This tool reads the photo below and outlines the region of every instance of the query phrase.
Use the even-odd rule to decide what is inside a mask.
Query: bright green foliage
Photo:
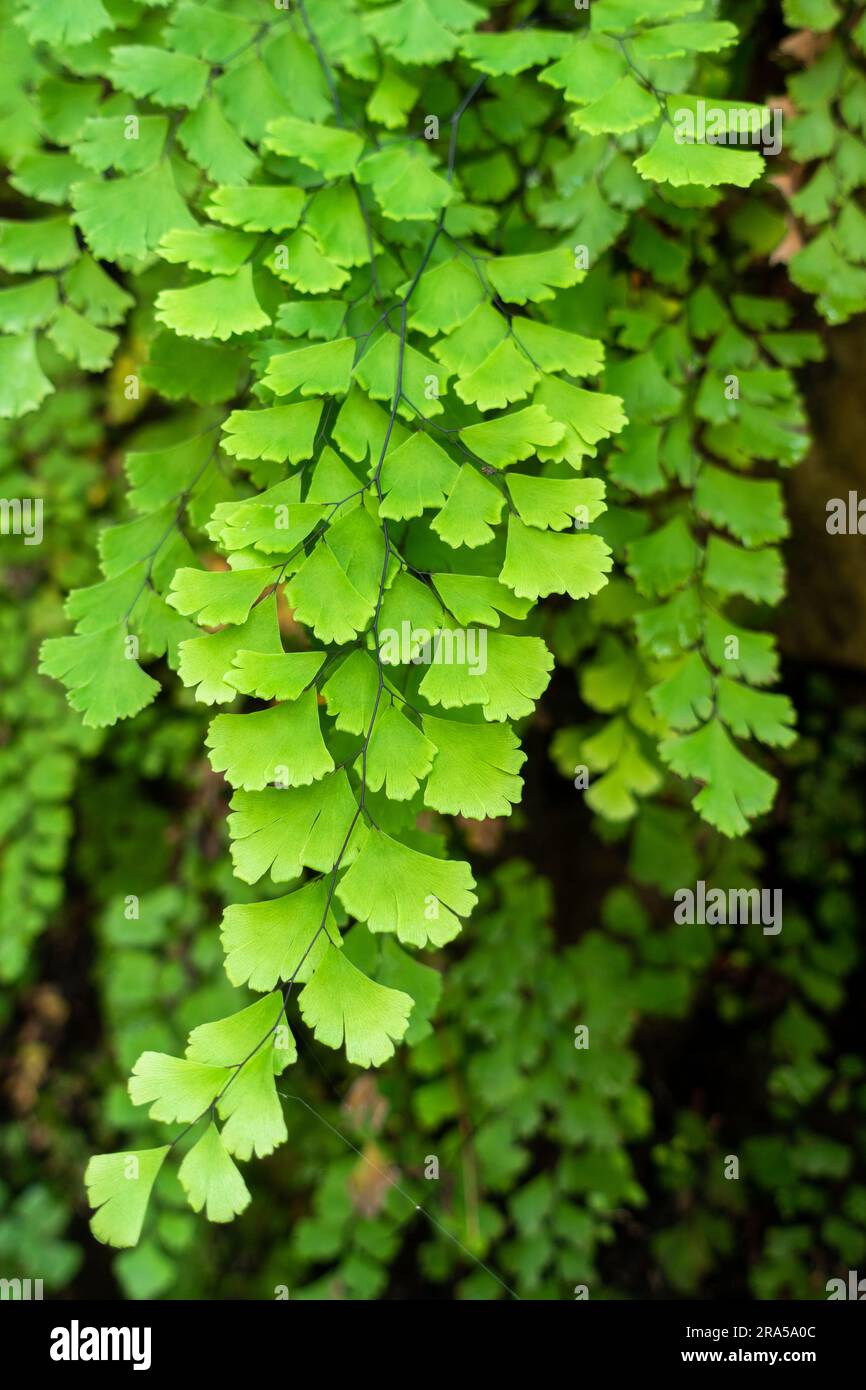
[[[75,582],[66,605],[75,632],[43,643],[41,670],[63,682],[85,725],[101,728],[140,714],[161,689],[147,664],[165,661],[191,702],[217,707],[204,738],[211,766],[233,789],[228,829],[241,896],[225,913],[221,935],[228,980],[264,996],[210,1025],[197,1018],[169,1039],[141,1036],[128,1094],[155,1122],[197,1130],[177,1173],[190,1207],[223,1224],[250,1201],[239,1163],[269,1154],[289,1137],[275,1077],[295,1059],[295,1021],[355,1066],[381,1066],[427,1025],[430,978],[410,951],[447,946],[477,902],[470,864],[446,857],[444,815],[479,821],[508,815],[522,795],[520,730],[548,688],[554,662],[535,603],[556,595],[550,642],[568,662],[581,652],[580,692],[600,722],[558,734],[553,753],[565,768],[579,755],[592,775],[586,801],[605,822],[626,821],[652,793],[687,781],[695,811],[725,836],[740,836],[774,799],[766,752],[791,742],[793,712],[786,698],[762,689],[776,678],[773,643],[753,626],[784,591],[778,545],[788,534],[778,481],[752,472],[797,463],[807,444],[791,368],[821,354],[810,335],[789,332],[785,306],[735,292],[712,243],[719,188],[748,189],[765,167],[755,139],[767,110],[719,96],[716,134],[706,139],[699,96],[706,61],[716,90],[735,28],[692,0],[595,0],[585,24],[567,11],[507,32],[489,7],[463,1],[294,5],[266,16],[250,3],[64,7],[50,29],[41,4],[21,0],[17,12],[36,49],[21,78],[41,112],[39,134],[10,132],[18,191],[47,209],[5,221],[0,236],[3,415],[36,410],[65,370],[106,371],[130,322],[112,377],[119,419],[133,419],[151,391],[155,408],[124,441],[130,517],[102,531],[99,582]],[[135,1244],[157,1167],[133,1197],[120,1184],[121,1154],[93,1160],[94,1234],[111,1245]],[[572,1229],[573,1173],[517,1204],[518,1225],[554,1203]],[[624,974],[621,954],[590,941],[578,964]],[[642,1195],[622,1172],[610,1204]],[[635,1134],[643,1101],[627,1081]]]
[[[606,384],[622,396],[629,421],[608,464],[614,488],[601,528],[634,586],[594,600],[600,640],[595,652],[581,655],[581,695],[605,720],[601,725],[558,733],[553,755],[571,778],[582,764],[588,777],[587,800],[595,812],[613,822],[633,817],[640,799],[660,790],[667,767],[692,786],[695,811],[726,835],[741,835],[773,802],[775,783],[756,751],[738,749],[738,739],[782,747],[793,741],[793,708],[787,699],[762,690],[777,677],[772,640],[754,629],[767,605],[777,604],[784,593],[784,572],[777,546],[788,534],[779,482],[750,475],[770,462],[787,467],[799,461],[807,446],[804,417],[787,363],[821,351],[816,340],[787,332],[791,312],[784,303],[725,290],[721,275],[705,272],[704,213],[681,211],[657,201],[654,224],[677,234],[683,271],[688,267],[693,289],[680,299],[671,295],[665,261],[658,270],[645,255],[638,221],[629,249],[634,262],[660,279],[659,291],[635,296],[622,281],[615,282],[614,341],[608,357]],[[592,278],[578,293],[577,326],[593,320]],[[652,512],[627,513],[625,507],[632,497],[653,501]],[[637,648],[622,640],[632,627]]]
[[[182,1180],[191,1204],[222,1221],[245,1205],[231,1159],[267,1153],[286,1136],[262,1047],[281,1027],[298,981],[300,1014],[319,1038],[361,1065],[380,1065],[407,1031],[414,999],[371,978],[340,951],[331,908],[415,948],[448,943],[476,902],[469,865],[448,860],[432,827],[414,828],[421,810],[484,817],[505,812],[519,799],[522,752],[508,721],[531,715],[549,680],[553,661],[541,637],[521,630],[536,599],[552,592],[584,598],[607,584],[610,547],[588,530],[606,506],[599,482],[574,476],[627,421],[618,396],[595,389],[605,356],[596,338],[553,326],[560,296],[585,278],[570,238],[555,232],[497,237],[480,184],[460,171],[489,147],[489,137],[463,114],[471,100],[493,103],[582,42],[569,31],[469,37],[484,10],[458,2],[434,17],[400,5],[369,13],[342,35],[277,14],[256,31],[241,10],[204,23],[202,6],[172,5],[158,15],[105,21],[106,73],[122,99],[94,90],[54,137],[82,166],[67,195],[85,260],[63,214],[10,228],[2,242],[9,271],[36,275],[10,304],[10,321],[21,334],[44,331],[55,346],[87,370],[105,367],[132,297],[154,296],[146,384],[191,405],[168,424],[143,428],[126,460],[133,520],[106,529],[99,544],[103,580],[69,595],[74,634],[45,643],[41,669],[63,681],[86,723],[101,726],[137,714],[159,691],[141,663],[163,656],[202,703],[236,706],[210,721],[210,762],[235,789],[231,822],[237,875],[252,883],[267,872],[290,885],[285,911],[266,900],[226,919],[224,935],[231,978],[278,988],[279,1018],[263,1028],[260,1044],[214,1062],[145,1050],[133,1070],[129,1095],[162,1122],[224,1121],[183,1159]],[[458,90],[440,138],[377,148],[366,125],[394,99],[386,124],[408,125],[412,105],[445,53],[461,52],[480,78],[462,106]],[[416,76],[360,108],[352,83],[375,53],[408,60]],[[311,634],[316,651],[286,650],[279,629],[283,601]],[[72,306],[54,300],[38,276],[70,265]],[[15,378],[34,398],[43,390],[36,356]],[[112,287],[111,263],[125,271],[132,293]],[[251,90],[265,94],[260,116],[249,110]],[[275,703],[245,711],[242,696]]]
[[[620,4],[618,0],[599,0],[591,6],[590,26],[580,33],[580,43],[563,46],[555,62],[541,73],[541,81],[561,91],[566,101],[574,104],[573,126],[591,136],[638,134],[647,149],[634,164],[643,179],[676,187],[714,187],[721,184],[750,185],[761,173],[765,163],[760,153],[745,149],[747,129],[758,134],[766,117],[765,109],[722,100],[711,104],[719,114],[714,125],[691,120],[700,98],[688,93],[687,85],[696,55],[724,50],[737,40],[736,26],[723,21],[682,19],[703,7],[670,0],[651,6]]]

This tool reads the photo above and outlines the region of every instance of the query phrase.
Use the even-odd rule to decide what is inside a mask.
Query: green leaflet
[[[71,0],[61,0],[60,5],[52,5],[43,0],[28,0],[21,16],[21,22],[31,40],[67,44],[85,44],[105,30],[112,27],[112,18],[100,0],[83,0],[79,5]]]
[[[479,575],[468,575],[445,573],[439,573],[431,576],[433,588],[460,624],[480,623],[493,628],[500,626],[500,613],[515,618],[524,618],[532,605],[528,601],[516,598],[514,594],[497,580]]]
[[[715,524],[724,526],[748,547],[783,539],[788,532],[784,514],[781,488],[778,482],[738,478],[735,474],[707,465],[702,471],[695,490],[695,503],[699,511]]]
[[[464,321],[469,311],[484,300],[484,288],[470,267],[455,256],[435,268],[422,278],[417,293],[413,296],[410,321],[411,327],[429,336],[452,332]]]
[[[372,399],[387,401],[392,400],[399,363],[402,384],[407,400],[403,410],[410,415],[413,407],[428,417],[443,412],[438,400],[439,394],[447,389],[448,373],[416,349],[407,345],[403,351],[401,363],[397,338],[385,333],[370,347],[354,368],[353,375]]]
[[[621,429],[627,423],[621,401],[618,397],[573,387],[558,377],[546,376],[541,381],[535,393],[534,403],[545,408],[552,419],[564,427],[561,439],[541,445],[537,453],[542,460],[558,461],[565,460],[574,468],[579,470],[585,457],[595,457],[597,444]]]
[[[378,791],[384,787],[387,798],[398,801],[408,800],[418,792],[420,783],[430,771],[436,748],[401,711],[390,704],[376,721],[367,751],[366,770],[366,782],[372,791]]]
[[[140,172],[112,180],[82,180],[71,188],[72,220],[81,230],[93,255],[99,259],[124,264],[142,259],[157,247],[165,235],[174,230],[194,227],[194,221],[178,191],[169,164],[161,161]]]
[[[328,890],[322,879],[309,883],[290,894],[267,902],[230,905],[225,912],[222,925],[222,939],[226,957],[226,971],[233,984],[247,984],[255,990],[271,990],[279,981],[297,979],[302,983],[306,982],[317,967],[330,943],[339,946],[340,942],[332,916],[328,915],[325,927],[317,937],[317,931],[324,918]]]
[[[784,582],[782,562],[778,552],[772,549],[749,551],[740,550],[722,537],[712,536],[708,545],[705,574],[708,584],[724,595],[741,594],[757,602],[778,603],[784,591]]]
[[[93,1233],[100,1242],[123,1248],[134,1246],[139,1239],[152,1187],[169,1150],[168,1145],[150,1150],[94,1156],[89,1160],[84,1179],[89,1201],[95,1212],[92,1222]]]
[[[525,32],[482,34],[473,34],[462,41],[461,50],[481,71],[496,76],[518,73],[532,66],[540,66],[561,55],[572,45],[567,35],[539,29],[529,29]]]
[[[370,185],[383,216],[392,221],[426,222],[442,211],[452,200],[453,192],[446,179],[431,170],[422,156],[402,147],[395,150],[385,150],[365,158],[357,170],[357,177],[361,183]]]
[[[626,73],[601,96],[576,112],[572,118],[574,125],[590,134],[605,133],[624,134],[646,124],[658,116],[658,104],[653,94],[640,85],[630,73]]]
[[[486,634],[484,643],[461,644],[449,628],[440,631],[432,643],[432,664],[420,684],[420,692],[430,704],[449,708],[479,704],[486,719],[494,721],[519,718],[531,714],[549,681],[554,659],[540,638],[510,636],[493,632]]]
[[[323,652],[306,652],[273,654],[256,650],[236,650],[232,660],[232,670],[227,672],[227,679],[239,691],[265,699],[297,700],[301,693],[314,679],[326,658]]]
[[[417,87],[393,67],[386,66],[366,105],[366,113],[371,121],[385,125],[389,129],[398,128],[402,125],[418,94]]]
[[[204,1210],[208,1220],[218,1223],[230,1221],[247,1208],[251,1198],[240,1172],[230,1156],[215,1124],[211,1123],[201,1137],[185,1156],[178,1171],[178,1178],[194,1211]]]
[[[260,789],[272,783],[285,787],[303,786],[318,780],[334,768],[334,762],[322,740],[314,691],[310,690],[300,698],[256,713],[244,715],[218,714],[211,723],[207,738],[211,764],[216,771],[224,771],[231,785],[248,790]]]
[[[71,147],[79,164],[94,172],[102,173],[111,168],[126,174],[139,172],[155,163],[162,153],[168,132],[168,118],[156,115],[136,116],[134,125],[122,116],[91,116],[85,121],[78,138]]]
[[[595,375],[603,367],[604,355],[602,346],[597,340],[580,336],[527,318],[511,326],[519,345],[527,351],[536,365],[548,372],[562,371],[571,376]],[[538,439],[540,443],[555,442]]]
[[[364,27],[386,51],[400,61],[411,65],[441,63],[451,58],[459,47],[457,35],[474,26],[484,13],[482,9],[466,0],[446,0],[443,5],[434,7],[430,0],[422,0],[416,5],[409,0],[399,0],[394,4],[364,16]]]
[[[640,592],[650,596],[663,596],[669,594],[689,579],[697,570],[700,558],[700,552],[683,516],[676,516],[657,531],[632,543],[629,548],[629,570]]]
[[[485,544],[493,538],[493,526],[499,522],[505,500],[502,493],[471,465],[463,464],[449,493],[445,504],[432,520],[432,527],[441,537],[446,544],[454,548],[462,546],[476,548]]]
[[[456,385],[457,393],[465,403],[476,406],[483,411],[505,407],[528,396],[539,379],[539,374],[527,355],[521,352],[517,342],[509,338],[504,338],[482,364],[469,374],[460,376]]]
[[[306,213],[306,224],[326,257],[341,267],[353,267],[367,264],[371,258],[364,220],[360,211],[357,199],[350,188],[344,185],[324,189],[314,197]]]
[[[243,460],[263,459],[296,463],[312,456],[321,410],[320,402],[304,402],[294,405],[268,408],[256,411],[234,410],[222,426],[227,437],[222,442],[223,450],[231,456]]]
[[[710,717],[713,709],[713,679],[699,652],[693,651],[680,663],[672,674],[654,686],[649,695],[653,708],[673,729],[682,730],[692,729]]]
[[[372,932],[393,931],[401,942],[421,946],[429,941],[436,945],[443,945],[452,939],[460,929],[458,914],[467,915],[475,905],[474,882],[468,864],[437,859],[423,854],[372,828],[364,839],[356,858],[337,888],[338,897],[348,911],[359,920],[367,922]]]
[[[502,315],[497,314],[487,302],[480,302],[459,326],[431,345],[432,354],[444,363],[448,370],[462,376],[467,376],[473,371],[482,367],[486,359],[507,336],[507,324]]]
[[[355,347],[350,339],[342,338],[321,346],[314,345],[279,355],[271,360],[264,384],[278,395],[286,395],[297,389],[305,396],[329,394],[340,395],[348,391]]]
[[[242,651],[245,658],[253,654],[259,663],[276,654],[277,663],[283,655],[274,605],[265,603],[253,607],[247,620],[238,626],[229,625],[214,633],[190,638],[180,644],[178,674],[185,686],[195,686],[195,698],[204,704],[227,703],[235,699],[239,690],[249,684],[249,666],[244,670],[244,662],[236,663]]]
[[[609,548],[599,537],[588,534],[568,536],[543,532],[525,525],[518,518],[510,517],[505,562],[498,577],[520,597],[536,598],[552,593],[568,593],[574,598],[583,598],[598,591],[605,584],[605,576],[612,567]]]
[[[718,682],[718,705],[719,717],[739,738],[753,738],[769,745],[787,747],[794,741],[796,735],[792,727],[795,715],[792,703],[786,696],[758,691],[736,681],[723,677]]]
[[[598,518],[604,510],[604,484],[596,478],[573,479],[539,478],[513,473],[508,476],[507,487],[520,519],[528,525],[541,529],[549,528],[559,531],[577,525],[585,526]]]
[[[255,247],[255,238],[219,227],[205,227],[183,230],[172,230],[162,240],[159,247],[159,254],[172,264],[179,263],[187,265],[192,269],[222,275],[229,275],[239,270]]]
[[[113,50],[110,76],[117,87],[138,97],[148,97],[161,106],[197,107],[203,95],[208,74],[206,64],[192,55],[162,50],[154,46],[136,45],[120,45]]]
[[[12,273],[25,273],[37,270],[56,270],[75,260],[76,252],[74,236],[66,218],[60,216],[19,222],[7,220],[0,221],[0,267]]]
[[[552,419],[543,406],[535,405],[514,411],[494,419],[461,429],[461,440],[477,455],[491,465],[501,468],[532,456],[537,446],[549,446],[560,442],[565,434],[565,426]]]
[[[10,183],[16,190],[29,196],[50,203],[58,204],[66,202],[71,184],[81,176],[82,168],[73,155],[54,153],[35,153],[22,158]]]
[[[523,781],[517,774],[526,759],[512,730],[506,724],[471,724],[424,715],[422,722],[425,734],[436,747],[437,753],[425,791],[425,803],[439,811],[479,819],[510,814],[511,806],[519,800]]]
[[[648,29],[636,37],[634,51],[641,59],[668,58],[680,57],[689,52],[716,52],[736,42],[737,31],[734,25],[726,22],[697,21],[664,24]]]
[[[84,723],[90,726],[103,727],[136,714],[154,699],[159,689],[158,683],[144,671],[129,654],[126,633],[119,625],[89,634],[47,639],[42,648],[40,670],[63,681],[70,692],[70,704],[82,714]]]
[[[402,520],[420,516],[426,508],[441,507],[458,476],[457,466],[446,451],[425,433],[419,431],[410,435],[406,441],[387,455],[381,474],[381,487],[385,496],[379,510],[380,516],[387,519]]]
[[[166,1121],[193,1122],[214,1102],[232,1076],[231,1068],[203,1064],[154,1052],[145,1052],[140,1056],[133,1069],[128,1086],[130,1098],[135,1105],[150,1104],[149,1118]]]
[[[202,169],[212,180],[219,181],[231,179],[242,181],[251,177],[258,170],[258,160],[243,140],[237,135],[218,98],[212,95],[205,98],[181,123],[178,130],[178,140],[192,161]]]
[[[245,367],[245,357],[239,351],[211,343],[196,343],[192,340],[183,340],[167,330],[152,340],[148,362],[142,367],[142,379],[147,386],[157,390],[168,400],[189,400],[202,405],[226,401],[234,394]]]
[[[269,267],[278,277],[291,285],[299,292],[316,295],[336,291],[342,288],[350,280],[350,271],[322,251],[319,241],[303,227],[287,237],[285,241],[277,246],[269,263]]]
[[[323,685],[322,692],[329,714],[335,717],[335,728],[357,735],[364,733],[372,716],[378,688],[378,671],[376,661],[361,649],[353,651]]]
[[[357,162],[363,147],[361,139],[352,132],[297,119],[287,116],[270,123],[265,141],[265,146],[279,154],[293,156],[328,179],[334,179],[351,172]]]
[[[306,335],[313,339],[330,339],[335,336],[344,319],[348,306],[341,300],[313,299],[280,305],[277,314],[277,326],[291,337],[302,337]]]
[[[218,1113],[225,1122],[221,1134],[222,1141],[228,1153],[242,1160],[247,1160],[254,1154],[259,1157],[265,1157],[288,1137],[276,1086],[272,1050],[265,1042],[237,1072],[218,1104]]]
[[[337,770],[310,786],[236,793],[231,803],[233,813],[229,819],[233,858],[238,876],[248,883],[254,883],[268,871],[276,882],[298,878],[304,866],[323,874],[330,869],[351,831],[357,805],[344,771]],[[357,834],[348,843],[342,862],[349,863],[357,847]]]
[[[291,479],[285,484],[279,484],[261,496],[261,501],[242,502],[239,506],[228,505],[218,518],[215,511],[213,524],[220,543],[227,552],[240,552],[249,557],[255,552],[263,556],[286,553],[285,569],[299,567],[292,559],[301,544],[310,536],[319,537],[327,521],[327,509],[319,504],[300,504],[294,500],[298,490],[297,479]],[[245,562],[235,556],[236,564]]]
[[[379,590],[386,568],[386,553],[383,535],[364,508],[351,512],[333,524],[323,539],[317,543],[287,587],[286,592],[298,620],[307,623],[321,642],[342,644],[354,640],[374,615]]]
[[[487,268],[487,274],[495,290],[507,302],[524,305],[529,301],[542,302],[554,299],[556,288],[566,288],[580,282],[584,273],[577,263],[574,254],[565,246],[548,251],[518,256],[495,258]]]
[[[403,572],[397,574],[385,592],[381,611],[379,657],[384,666],[404,664],[409,661],[428,661],[432,655],[432,641],[437,627],[443,624],[445,614],[432,588],[413,576]],[[382,671],[384,680],[388,672]]]
[[[69,303],[83,314],[91,324],[115,326],[122,322],[134,301],[86,252],[76,260],[63,277],[63,287]]]
[[[283,186],[245,186],[227,185],[213,190],[207,211],[209,216],[231,227],[241,227],[245,232],[282,231],[294,228],[298,223],[305,201],[302,189]]]
[[[334,1048],[344,1043],[348,1060],[359,1067],[378,1066],[394,1053],[394,1043],[405,1034],[412,1005],[411,997],[401,991],[387,988],[373,981],[354,967],[344,954],[329,947],[315,973],[300,995],[300,1009],[304,1020],[316,1038]]]
[[[288,1035],[288,1046],[280,1035],[284,1030],[281,1024],[283,1011],[281,995],[275,992],[223,1020],[201,1025],[191,1031],[186,1051],[188,1057],[193,1061],[214,1065],[234,1065],[239,1060],[258,1051],[263,1038],[273,1037],[269,1044],[274,1071],[278,1073],[297,1058],[293,1039]]]
[[[56,284],[53,280],[46,277],[35,279],[22,285],[0,290],[0,321],[5,332],[16,333],[44,326],[54,315],[58,301]]]
[[[694,185],[709,187],[727,183],[746,188],[759,177],[764,168],[764,160],[760,153],[719,145],[709,145],[689,141],[677,142],[672,126],[662,125],[654,143],[648,152],[635,162],[635,167],[643,178],[662,183],[670,183],[674,188]]]
[[[0,341],[0,418],[18,417],[35,410],[53,389],[50,381],[42,370],[37,355],[35,338],[31,333],[12,336],[3,336]]]
[[[694,799],[694,803],[708,821],[726,835],[742,834],[748,827],[748,818],[766,812],[771,805],[776,783],[766,772],[739,753],[719,720],[711,720],[697,732],[669,741],[662,746],[662,756],[679,775],[707,783]]]
[[[269,319],[257,299],[253,284],[252,267],[245,264],[233,274],[215,277],[184,289],[161,291],[156,300],[156,318],[180,336],[224,341],[233,336],[252,332],[268,325]]]
[[[184,615],[195,615],[203,625],[212,626],[221,623],[241,623],[245,621],[254,603],[273,578],[273,571],[265,568],[258,569],[213,572],[184,569],[177,570],[172,580],[172,590],[167,601]]]
[[[540,75],[541,81],[562,90],[567,99],[574,102],[585,103],[601,98],[627,72],[626,59],[611,41],[594,33],[584,33],[579,41],[575,41],[567,47],[563,55]]]

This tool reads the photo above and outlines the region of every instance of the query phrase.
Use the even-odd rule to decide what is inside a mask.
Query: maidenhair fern
[[[210,764],[233,788],[229,824],[235,875],[265,896],[228,906],[221,929],[228,980],[262,997],[190,1032],[183,1057],[146,1050],[133,1065],[129,1096],[174,1131],[155,1149],[96,1156],[86,1172],[97,1237],[120,1247],[137,1243],[154,1181],[175,1145],[190,1206],[227,1222],[250,1200],[237,1162],[268,1154],[288,1137],[276,1080],[296,1058],[295,1017],[360,1067],[383,1064],[410,1028],[418,966],[407,950],[451,943],[477,900],[469,864],[446,857],[442,816],[500,817],[520,801],[523,754],[515,725],[532,714],[554,666],[534,605],[558,594],[605,636],[582,676],[587,701],[610,719],[579,749],[598,778],[589,796],[599,814],[617,820],[660,784],[664,766],[700,786],[695,809],[729,836],[770,805],[774,781],[734,740],[786,743],[792,715],[786,699],[760,690],[776,674],[770,642],[729,615],[729,601],[776,602],[782,587],[776,545],[785,534],[778,482],[750,477],[754,464],[795,462],[803,451],[802,415],[788,369],[808,353],[777,304],[734,292],[716,268],[707,219],[721,185],[746,189],[765,169],[760,151],[732,146],[768,113],[719,98],[722,142],[696,135],[702,54],[716,65],[737,32],[696,0],[596,0],[590,10],[415,0],[383,5],[314,0],[111,4],[23,0],[15,8],[14,79],[35,120],[2,130],[25,207],[0,233],[2,413],[32,411],[51,394],[65,359],[90,372],[111,368],[116,411],[148,412],[146,436],[123,457],[131,518],[100,536],[101,581],[72,591],[66,608],[76,630],[43,644],[42,671],[61,680],[88,727],[137,716],[160,692],[151,664],[163,658],[195,700],[216,707],[206,739]],[[630,274],[597,258],[621,239]],[[370,933],[388,946],[369,958]]]
[[[863,206],[866,172],[866,14],[860,3],[838,3],[834,0],[784,0],[785,19],[794,31],[782,47],[806,66],[788,77],[788,94],[793,107],[787,150],[800,167],[788,197],[794,220],[793,242],[782,243],[789,257],[789,274],[796,285],[816,297],[817,309],[830,324],[843,322],[866,309],[866,214]]]
[[[35,669],[40,639],[63,628],[63,590],[86,577],[94,566],[89,549],[90,509],[103,486],[94,454],[104,442],[104,431],[96,415],[96,392],[67,377],[63,389],[36,415],[0,424],[0,486],[4,508],[19,508],[23,533],[4,535],[3,610],[0,619],[2,642],[0,705],[0,787],[2,791],[0,913],[4,926],[0,948],[0,979],[7,984],[28,976],[32,946],[62,899],[64,870],[74,819],[67,802],[76,781],[80,757],[98,746],[100,734],[85,727],[65,703],[60,689],[38,678]],[[51,526],[57,549],[41,544],[46,526]]]
[[[798,461],[807,446],[803,415],[790,372],[784,366],[812,357],[821,349],[813,336],[785,331],[790,312],[783,302],[734,293],[726,302],[724,276],[700,281],[700,264],[691,274],[696,286],[684,301],[658,290],[636,301],[623,286],[622,306],[612,311],[616,347],[642,347],[639,367],[626,357],[611,362],[606,378],[623,396],[630,421],[609,461],[607,476],[618,486],[607,532],[633,584],[600,597],[595,606],[604,639],[590,662],[581,647],[581,691],[586,702],[608,718],[588,736],[566,728],[558,732],[555,755],[570,776],[582,765],[590,779],[586,797],[594,809],[613,821],[634,815],[636,800],[660,789],[664,766],[701,786],[694,809],[727,835],[744,833],[749,819],[769,809],[776,784],[766,771],[736,748],[743,738],[781,747],[791,742],[793,711],[787,697],[763,689],[777,678],[773,636],[755,627],[756,618],[779,601],[785,588],[778,543],[788,534],[780,482],[748,475],[771,459],[786,468]]]

